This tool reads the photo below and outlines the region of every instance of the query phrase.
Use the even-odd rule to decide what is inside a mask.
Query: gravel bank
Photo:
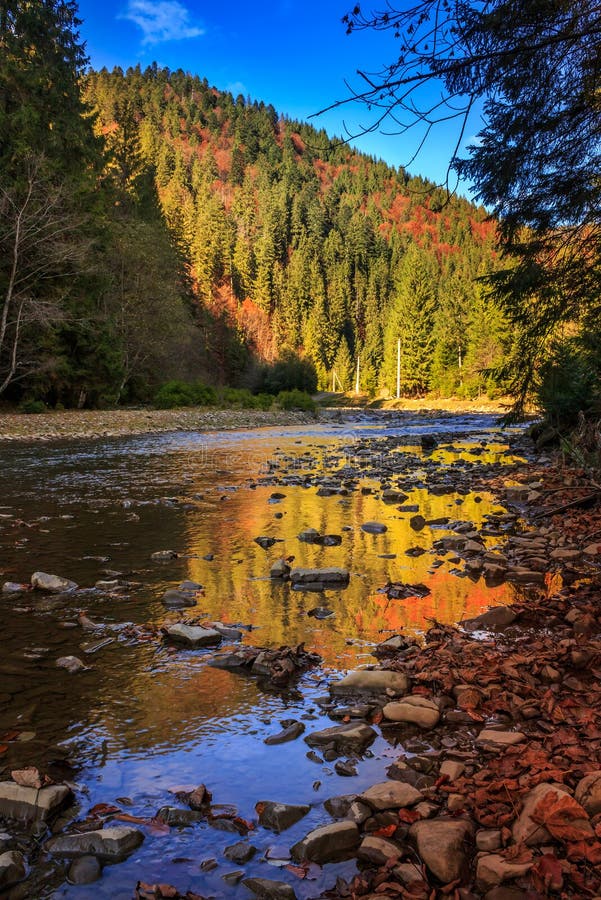
[[[102,411],[90,410],[51,412],[34,415],[16,414],[0,414],[0,441],[49,441],[61,439],[113,437],[137,434],[195,430],[205,432],[222,431],[264,427],[278,425],[297,425],[313,420],[313,416],[307,413],[284,411],[191,409],[169,410],[133,409],[106,410]]]

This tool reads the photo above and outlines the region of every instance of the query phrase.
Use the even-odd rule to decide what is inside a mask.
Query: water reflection
[[[328,819],[321,804],[329,795],[359,790],[381,777],[388,744],[378,737],[372,759],[363,760],[352,787],[329,767],[307,761],[304,741],[267,749],[262,739],[279,731],[281,718],[298,718],[310,728],[331,724],[314,701],[326,690],[326,673],[371,661],[370,647],[398,630],[421,631],[432,619],[453,623],[515,596],[510,585],[492,589],[451,572],[459,567],[451,553],[436,554],[432,542],[449,533],[449,525],[410,527],[411,513],[379,499],[379,481],[368,474],[378,466],[377,453],[363,459],[354,487],[347,495],[318,496],[319,481],[356,464],[357,436],[394,433],[360,425],[217,436],[167,435],[85,443],[12,447],[0,454],[5,479],[0,536],[3,580],[27,581],[34,570],[54,572],[76,580],[86,590],[64,598],[1,598],[5,653],[0,667],[0,761],[7,765],[52,764],[59,775],[69,771],[90,791],[81,797],[82,812],[95,803],[127,798],[129,812],[148,817],[170,801],[169,788],[175,784],[206,782],[217,802],[236,803],[242,815],[252,817],[256,801],[267,798],[312,803],[312,813],[276,843],[290,844],[318,822]],[[106,627],[126,622],[160,624],[166,616],[161,593],[187,578],[205,586],[192,615],[253,627],[243,639],[258,645],[304,644],[323,655],[325,670],[311,673],[289,694],[268,694],[253,680],[206,666],[209,651],[186,652],[153,642],[130,644],[109,630],[114,641],[96,653],[84,653],[90,638],[76,623],[79,610]],[[137,879],[177,882],[180,889],[223,895],[222,864],[213,876],[200,871],[200,862],[209,855],[218,858],[235,837],[201,826],[159,838],[149,835],[134,859],[106,871],[93,896],[128,898]],[[481,422],[477,441],[439,448],[427,456],[398,439],[409,474],[395,484],[425,519],[460,519],[481,526],[496,505],[485,491],[431,495],[425,485],[434,465],[464,477],[474,463],[503,463],[507,448],[499,442],[480,447],[490,422]],[[297,591],[267,578],[272,562],[281,557],[294,557],[295,566],[343,566],[352,574],[347,588],[322,594]],[[123,596],[96,592],[92,585],[108,570],[122,573],[140,586]],[[379,590],[389,581],[427,584],[431,593],[423,599],[390,600]],[[306,527],[341,536],[340,546],[325,547],[299,542],[297,535]],[[74,677],[55,666],[57,657],[71,654],[83,658],[89,669]],[[313,895],[333,882],[327,870],[320,885],[293,883],[299,897]],[[181,556],[165,566],[150,563],[151,552],[171,547]],[[86,896],[79,887],[49,887],[54,896]],[[387,526],[384,534],[366,534],[360,525],[375,520]],[[335,615],[322,621],[307,614],[315,606],[327,606]],[[261,829],[252,839],[262,850],[276,841]],[[267,552],[253,541],[260,534],[279,539]],[[277,878],[281,875],[256,861],[254,874]],[[299,482],[276,485],[279,475]],[[188,864],[172,862],[181,856],[193,860]],[[273,503],[274,490],[285,496]],[[492,548],[500,539],[486,538]]]

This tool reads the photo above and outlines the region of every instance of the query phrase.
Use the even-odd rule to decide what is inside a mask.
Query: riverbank
[[[0,413],[0,441],[52,441],[60,439],[90,439],[176,431],[193,431],[212,432],[303,424],[314,419],[313,414],[297,411],[272,411],[233,409],[186,408],[169,410],[143,409],[89,410],[75,410],[55,411],[32,415],[17,413]]]
[[[91,439],[176,431],[218,432],[274,426],[301,425],[315,420],[315,415],[321,420],[343,421],[347,415],[351,421],[359,412],[381,418],[406,413],[432,418],[462,414],[492,414],[500,417],[507,412],[507,405],[501,401],[434,400],[424,399],[417,400],[385,401],[376,406],[361,400],[356,402],[344,395],[324,395],[317,398],[321,404],[332,398],[332,406],[322,405],[315,414],[300,411],[194,408],[163,410],[152,409],[76,410],[52,411],[31,415],[20,413],[0,413],[0,441],[50,441],[64,439]]]

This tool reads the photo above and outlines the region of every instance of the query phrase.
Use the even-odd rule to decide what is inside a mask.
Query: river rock
[[[335,694],[344,693],[363,693],[378,694],[391,692],[399,696],[407,693],[409,686],[409,680],[405,674],[383,669],[360,669],[352,672],[340,680],[330,685],[330,691]]]
[[[386,503],[397,503],[402,504],[408,499],[408,495],[400,491],[393,489],[384,489],[381,494],[382,500]]]
[[[374,521],[369,521],[361,525],[361,530],[366,533],[375,535],[385,533],[388,529],[385,524]]]
[[[117,861],[125,858],[133,852],[144,840],[144,834],[138,829],[128,826],[111,826],[107,828],[83,833],[59,835],[47,841],[45,847],[53,856],[71,858],[90,855],[105,861]]]
[[[196,606],[197,601],[195,592],[186,590],[174,589],[169,589],[162,595],[162,602],[165,607],[169,609],[179,609]]]
[[[284,558],[278,560],[271,566],[270,573],[270,579],[287,579],[290,575],[290,567]]]
[[[352,805],[356,798],[355,794],[338,795],[328,799],[324,802],[324,807],[329,814],[334,818],[343,818],[347,816]]]
[[[509,607],[505,606],[498,606],[490,609],[484,613],[472,619],[464,620],[460,623],[464,629],[468,631],[483,630],[491,630],[502,629],[514,623],[518,617],[516,613]]]
[[[0,891],[20,881],[25,878],[26,872],[25,861],[22,853],[13,850],[0,854]]]
[[[88,884],[95,882],[101,877],[102,871],[102,867],[99,861],[96,857],[90,855],[81,857],[74,860],[69,867],[67,878],[68,882],[75,885]]]
[[[525,736],[522,732],[504,731],[499,731],[492,729],[483,729],[479,734],[476,740],[476,745],[485,749],[493,751],[500,751],[508,747],[521,743],[526,740]]]
[[[223,856],[238,865],[242,865],[250,860],[254,856],[258,849],[246,841],[240,841],[224,849]]]
[[[266,536],[259,536],[254,539],[254,542],[258,544],[262,549],[267,550],[276,543],[278,539],[272,537]]]
[[[24,820],[34,819],[43,821],[52,813],[60,808],[71,795],[70,789],[64,785],[50,785],[39,789],[19,785],[14,782],[5,781],[0,783],[0,817]]]
[[[222,635],[217,630],[200,626],[193,626],[182,623],[177,623],[164,629],[165,636],[175,642],[189,647],[196,648],[204,646],[212,646],[220,643],[222,639]]]
[[[277,833],[280,833],[293,825],[310,812],[310,805],[305,805],[287,804],[275,801],[260,801],[255,808],[259,818],[259,824]]]
[[[294,740],[304,733],[305,729],[304,723],[298,721],[294,721],[279,732],[264,739],[264,743],[267,745],[277,745]]]
[[[152,553],[150,558],[154,562],[160,562],[158,563],[168,562],[177,559],[179,555],[176,551],[172,550],[161,550]]]
[[[34,572],[31,577],[31,584],[33,589],[50,593],[61,593],[70,592],[76,590],[78,586],[76,583],[63,577],[42,572]]]
[[[432,700],[417,695],[405,697],[403,700],[386,704],[383,709],[384,718],[394,722],[413,723],[424,729],[429,729],[436,726],[440,718],[440,710],[436,703]]]
[[[21,583],[9,582],[5,582],[2,587],[2,594],[21,594],[29,592],[32,589],[30,585]]]
[[[473,835],[473,826],[468,820],[442,818],[418,821],[412,824],[409,830],[409,836],[415,842],[419,855],[429,870],[445,884],[460,878],[468,863]]]
[[[353,852],[359,844],[360,840],[359,829],[355,823],[348,821],[342,821],[319,827],[310,832],[300,841],[291,847],[291,855],[294,860],[300,862],[307,860],[323,865],[328,862],[335,861]]]
[[[378,866],[386,865],[395,860],[399,859],[402,854],[401,848],[391,841],[375,835],[367,835],[362,841],[358,849],[357,854],[358,858]]]
[[[261,900],[296,900],[296,895],[293,888],[285,882],[261,878],[246,878],[241,882],[245,886]]]
[[[535,822],[532,818],[532,813],[536,807],[547,795],[551,796],[557,793],[560,797],[569,796],[563,786],[547,783],[543,783],[538,785],[527,794],[523,800],[522,812],[514,823],[512,830],[512,836],[517,843],[523,842],[530,846],[541,845],[553,839],[545,827]]]
[[[600,771],[590,774],[581,779],[578,784],[575,791],[575,799],[586,811],[592,817],[601,812],[601,769]]]
[[[376,731],[369,725],[359,722],[355,723],[351,722],[340,726],[335,726],[311,733],[304,738],[310,747],[327,747],[331,745],[336,752],[342,754],[355,751],[360,753],[374,741],[377,735]]]
[[[170,826],[179,827],[187,827],[201,821],[204,817],[204,813],[197,808],[185,809],[180,807],[164,806],[157,811],[155,818]]]
[[[486,891],[507,881],[526,875],[534,864],[534,860],[524,863],[516,863],[503,857],[499,854],[487,854],[479,857],[476,872],[476,883],[479,890]]]
[[[209,627],[215,630],[224,638],[228,640],[235,641],[241,640],[243,636],[243,631],[232,626],[228,626],[221,622],[211,622]]]
[[[313,528],[308,528],[301,531],[298,535],[298,540],[305,543],[317,543],[320,537],[320,532]]]
[[[390,780],[372,786],[357,798],[361,802],[368,805],[371,809],[378,811],[403,808],[414,805],[423,799],[422,793],[411,785],[400,781]]]
[[[57,667],[66,669],[71,675],[87,669],[86,665],[78,658],[74,656],[64,656],[66,657],[61,657],[56,660],[56,665]]]
[[[348,570],[338,567],[331,567],[319,569],[315,569],[301,568],[297,567],[290,571],[290,579],[293,585],[322,584],[326,586],[337,585],[347,585],[349,581],[349,574]]]

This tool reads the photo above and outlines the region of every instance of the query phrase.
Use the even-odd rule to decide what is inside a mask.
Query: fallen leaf
[[[560,795],[556,792],[547,792],[532,812],[532,819],[546,828],[552,836],[560,840],[576,842],[591,837],[593,832],[588,815],[582,806],[569,795]]]
[[[22,769],[11,771],[11,777],[15,783],[21,786],[37,789],[41,789],[45,783],[44,778],[36,767],[30,766]]]

